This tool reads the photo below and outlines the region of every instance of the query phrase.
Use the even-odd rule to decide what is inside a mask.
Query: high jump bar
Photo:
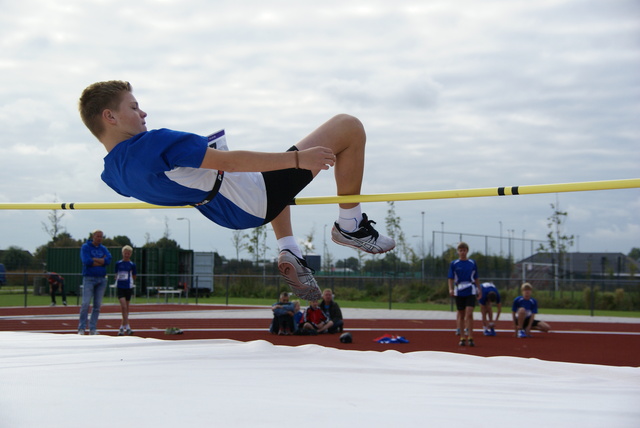
[[[552,193],[626,189],[640,188],[640,178],[632,179],[613,180],[550,184],[511,186],[484,188],[394,193],[359,195],[307,197],[295,198],[292,205],[309,205],[345,203],[426,200],[481,197],[509,196]],[[189,205],[183,206],[167,206],[155,205],[142,202],[87,202],[65,203],[58,202],[48,203],[0,203],[0,210],[87,210],[110,209],[156,209],[179,208],[193,208]]]

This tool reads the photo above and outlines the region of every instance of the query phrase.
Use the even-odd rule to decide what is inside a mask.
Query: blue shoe
[[[527,338],[527,334],[526,334],[525,330],[520,330],[518,333],[518,338]]]

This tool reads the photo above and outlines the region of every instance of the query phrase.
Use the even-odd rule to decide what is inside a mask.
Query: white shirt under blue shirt
[[[456,288],[454,293],[456,296],[463,297],[477,294],[476,283],[478,276],[477,266],[474,260],[470,259],[464,260],[459,259],[452,262],[449,267],[448,278],[453,279]]]
[[[228,150],[223,130],[206,138],[195,134],[165,129],[159,129],[141,133],[116,145],[104,159],[104,170],[101,176],[102,180],[119,194],[156,205],[171,206],[196,205],[205,200],[213,189],[218,177],[218,171],[200,168],[208,147],[214,147],[220,150]],[[242,229],[256,227],[263,224],[267,211],[267,198],[263,174],[250,172],[234,173],[225,172],[217,194],[214,199],[209,202],[195,207],[205,216],[221,226],[233,229]]]
[[[137,274],[135,263],[130,261],[121,260],[116,263],[115,268],[116,280],[117,288],[126,289],[134,287],[134,278]]]

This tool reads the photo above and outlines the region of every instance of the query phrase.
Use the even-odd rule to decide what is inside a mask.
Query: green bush
[[[389,303],[390,287],[392,303],[423,304],[435,303],[449,305],[451,301],[448,291],[446,279],[424,280],[393,277],[342,277],[320,276],[316,278],[322,289],[333,288],[337,300],[357,302],[366,302]],[[276,275],[269,275],[265,278],[258,276],[232,276],[228,277],[224,276],[217,281],[213,295],[222,297],[226,295],[227,283],[229,288],[229,298],[264,298],[277,300],[280,292],[290,290],[285,282]],[[533,296],[538,302],[541,311],[553,309],[590,310],[592,286],[577,283],[571,288],[561,287],[560,291],[551,290],[541,286],[534,288]],[[594,310],[637,311],[640,306],[640,291],[618,288],[613,291],[602,292],[599,286],[593,288],[595,300]],[[509,313],[512,301],[520,294],[519,287],[505,282],[503,287],[499,285],[504,310]]]

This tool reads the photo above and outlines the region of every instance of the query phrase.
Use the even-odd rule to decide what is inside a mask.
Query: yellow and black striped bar
[[[640,178],[630,179],[597,181],[532,185],[510,186],[486,188],[445,190],[361,195],[306,197],[295,198],[293,205],[311,205],[345,203],[356,203],[423,200],[482,197],[509,196],[552,193],[610,190],[640,188]],[[142,202],[76,202],[72,203],[60,202],[47,203],[9,202],[0,202],[0,210],[79,210],[146,209],[194,208],[190,206],[163,206],[150,204]]]

